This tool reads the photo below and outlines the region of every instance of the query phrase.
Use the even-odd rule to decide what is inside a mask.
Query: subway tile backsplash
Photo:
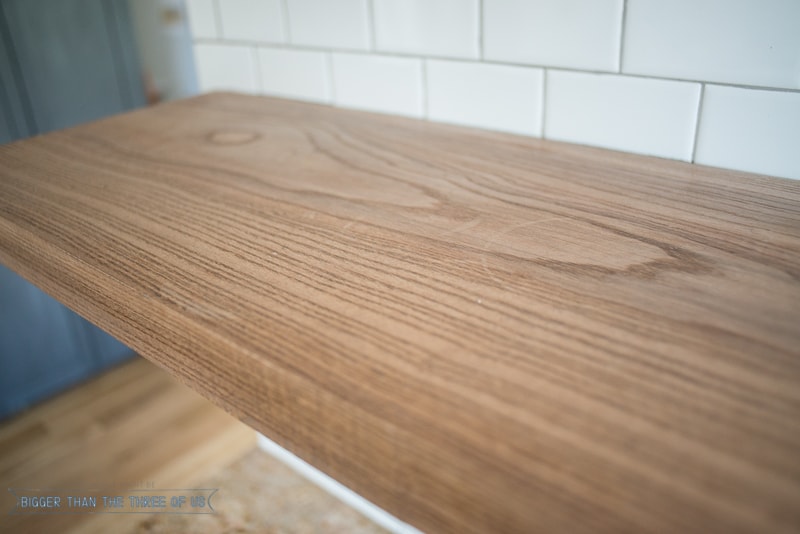
[[[681,160],[690,161],[692,156],[694,129],[700,95],[700,84],[696,83],[628,77],[619,75],[572,72],[553,70],[548,72],[547,81],[546,123],[545,128],[548,137],[553,139]]]
[[[475,59],[479,58],[479,0],[373,0],[376,50],[383,51],[435,56],[469,58]]]
[[[618,71],[623,5],[623,0],[484,0],[483,24],[484,28],[484,58],[497,61],[598,71]]]
[[[800,0],[670,0],[666,1],[628,0],[627,10],[623,72],[656,76],[758,86],[800,89]]]
[[[422,66],[421,60],[417,59],[371,54],[334,53],[332,60],[334,95],[334,103],[345,107],[417,117],[423,117],[423,99]]]
[[[482,63],[438,60],[427,60],[426,69],[428,116],[431,120],[453,123],[533,136],[541,136],[542,122],[541,96],[543,89],[543,69]]]
[[[703,112],[698,133],[696,163],[781,176],[800,177],[800,93],[768,90],[753,90],[728,86],[708,85],[705,90]]]
[[[219,4],[220,28],[223,39],[273,43],[285,41],[285,31],[282,21],[281,0],[217,0]]]
[[[223,90],[229,90],[255,93],[259,91],[259,82],[256,69],[256,52],[252,47],[239,45],[227,44],[200,43],[195,45],[195,61],[198,74],[198,82],[204,91]]]
[[[261,86],[264,94],[282,97],[325,103],[331,103],[331,93],[328,55],[319,51],[299,50],[285,48],[259,47],[258,51]]]
[[[202,91],[225,89],[285,97],[591,145],[747,171],[800,179],[800,0],[187,0],[195,45],[196,66]]]
[[[293,44],[307,46],[340,49],[369,50],[371,44],[370,33],[371,29],[368,0],[285,0],[287,7],[287,15],[290,39]]]

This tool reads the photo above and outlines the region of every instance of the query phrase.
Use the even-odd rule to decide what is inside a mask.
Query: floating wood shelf
[[[800,183],[570,145],[295,102],[231,94],[212,94],[142,110],[0,147],[0,261],[272,439],[408,523],[433,532],[791,532],[800,526]]]

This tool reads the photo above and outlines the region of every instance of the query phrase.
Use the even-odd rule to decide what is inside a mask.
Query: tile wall
[[[203,91],[225,89],[280,96],[591,145],[733,169],[800,179],[800,0],[187,0],[200,86]]]

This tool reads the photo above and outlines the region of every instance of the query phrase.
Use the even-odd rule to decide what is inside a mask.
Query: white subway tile
[[[263,42],[281,42],[285,41],[283,26],[280,0],[219,0],[222,36],[226,39]]]
[[[336,53],[333,56],[333,72],[335,103],[340,106],[419,117],[423,116],[422,91],[422,74],[421,61],[417,59],[358,54]]]
[[[376,46],[377,50],[429,55],[470,58],[477,58],[479,54],[479,17],[477,0],[373,0]]]
[[[199,43],[194,45],[195,61],[198,74],[198,79],[201,92],[205,92],[217,90],[230,90],[254,93],[258,92],[258,85],[255,68],[255,55],[253,47],[236,45]]]
[[[748,89],[709,85],[705,89],[699,127],[695,162],[703,164],[771,175],[800,179],[800,93]]]
[[[700,89],[700,85],[695,83],[647,79],[615,75],[548,71],[546,86],[545,136],[554,139],[682,160],[691,160]]]
[[[800,88],[800,0],[677,0],[661,1],[629,0],[627,7],[623,72],[697,80],[791,88]]]
[[[619,67],[619,45],[621,32],[623,0],[484,0],[484,58],[493,60],[591,70],[616,71]]]
[[[328,68],[328,64],[325,53],[312,51],[271,48],[259,48],[258,53],[263,93],[271,95],[320,102],[331,102],[330,94]]]
[[[187,7],[189,22],[192,34],[194,38],[217,38],[218,34],[214,0],[187,0]]]
[[[291,43],[312,46],[367,50],[370,45],[367,0],[287,0]]]
[[[541,108],[543,71],[536,68],[438,60],[429,60],[427,64],[428,118],[438,121],[460,124],[535,136],[541,136],[542,120]]]

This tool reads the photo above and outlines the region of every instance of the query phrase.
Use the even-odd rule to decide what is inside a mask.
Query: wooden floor
[[[0,486],[4,490],[0,502],[0,532],[72,532],[79,533],[119,531],[130,523],[141,520],[139,515],[48,515],[42,516],[8,515],[16,502],[6,488],[123,488],[140,487],[169,488],[184,487],[200,481],[237,459],[255,447],[255,432],[181,384],[151,363],[139,357],[117,368],[22,414],[0,425]]]

